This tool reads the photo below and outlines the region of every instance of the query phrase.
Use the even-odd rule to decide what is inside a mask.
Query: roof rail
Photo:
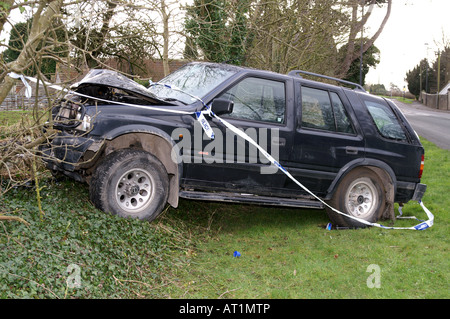
[[[304,74],[319,77],[327,79],[336,81],[345,84],[349,85],[354,86],[358,89],[362,90],[362,91],[366,92],[366,90],[360,85],[359,84],[332,77],[314,73],[300,70],[293,70],[288,73],[289,76],[296,76],[301,78],[302,76],[298,74]]]

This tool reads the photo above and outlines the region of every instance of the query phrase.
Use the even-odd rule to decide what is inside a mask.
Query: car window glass
[[[384,105],[384,104],[373,101],[365,100],[365,103],[369,112],[373,119],[380,134],[384,137],[392,139],[402,140],[407,139],[404,132],[395,115],[388,105]]]
[[[338,95],[339,94],[333,93],[335,92],[330,92],[330,95],[333,107],[334,115],[335,115],[336,127],[337,132],[345,133],[354,134],[354,130],[350,120],[342,102]]]
[[[198,100],[192,96],[202,98],[213,89],[225,81],[237,72],[236,70],[231,67],[224,65],[195,64],[188,64],[177,70],[158,82],[160,84],[165,84],[163,85],[154,85],[147,90],[162,99],[175,99],[187,104],[189,104]],[[169,88],[174,86],[176,89]]]
[[[220,96],[220,98],[224,98],[234,102],[233,112],[226,116],[234,118],[250,120],[280,123],[284,122],[286,104],[285,93],[285,83],[281,82],[257,78],[246,78]]]
[[[323,90],[305,87],[302,87],[302,117],[301,126],[304,128],[309,128],[342,133],[349,134],[356,134],[347,113],[341,100],[337,93]]]
[[[335,131],[335,127],[334,118],[331,105],[329,96],[327,91],[314,89],[306,87],[302,87],[302,127],[318,129],[330,131]]]

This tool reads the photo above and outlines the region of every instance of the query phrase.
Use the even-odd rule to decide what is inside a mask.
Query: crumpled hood
[[[77,88],[83,87],[87,85],[98,85],[116,88],[121,89],[130,93],[133,93],[156,100],[161,100],[160,98],[148,91],[145,87],[141,85],[121,74],[117,72],[109,70],[101,69],[91,69],[86,75],[83,79],[76,83],[71,86],[71,89],[76,91]]]

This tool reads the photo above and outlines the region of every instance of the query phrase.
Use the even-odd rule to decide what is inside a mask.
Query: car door
[[[290,157],[289,168],[292,174],[299,182],[318,195],[324,195],[340,169],[353,160],[365,157],[364,141],[361,131],[348,101],[341,88],[325,85],[309,83],[301,84],[300,80],[295,84],[296,94],[296,124],[293,143],[293,150]],[[291,190],[300,188],[295,184],[288,181],[287,188]]]
[[[275,167],[253,146],[217,120],[213,118],[209,122],[215,134],[214,141],[204,137],[201,144],[193,142],[194,148],[192,152],[195,164],[188,167],[186,174],[186,182],[205,187],[209,190],[233,190],[252,194],[267,195],[283,194],[286,176]],[[249,136],[277,160],[281,162],[288,160],[289,154],[289,149],[292,145],[292,137],[293,117],[288,115],[293,113],[293,99],[286,96],[293,96],[293,85],[291,80],[285,77],[264,77],[250,74],[246,74],[229,86],[215,97],[232,101],[234,105],[232,113],[220,117]]]

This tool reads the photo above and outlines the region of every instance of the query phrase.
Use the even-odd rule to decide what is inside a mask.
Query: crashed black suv
[[[177,208],[179,198],[325,209],[334,224],[353,227],[362,226],[358,221],[330,209],[325,203],[345,214],[371,222],[386,218],[394,218],[393,206],[422,198],[427,186],[420,183],[424,158],[424,150],[415,132],[396,106],[391,101],[366,93],[361,86],[337,86],[305,79],[304,71],[293,71],[286,75],[228,65],[196,62],[187,64],[156,84],[145,87],[115,72],[104,70],[93,70],[81,81],[71,87],[71,91],[53,111],[55,128],[59,130],[58,136],[42,148],[48,168],[90,185],[90,199],[100,210],[121,216],[154,220],[167,204]],[[221,119],[238,128],[270,154],[293,178],[274,165],[251,143],[224,124]],[[298,186],[294,179],[301,183],[305,189]]]

